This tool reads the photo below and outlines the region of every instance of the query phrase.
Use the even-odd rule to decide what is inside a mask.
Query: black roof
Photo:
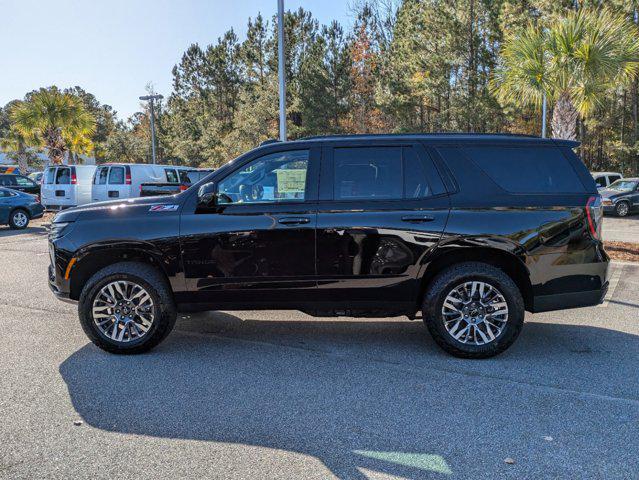
[[[390,140],[405,139],[422,140],[442,142],[461,141],[467,142],[498,143],[531,143],[554,144],[564,145],[575,148],[580,143],[568,140],[543,138],[531,135],[500,133],[474,133],[444,132],[442,133],[371,134],[360,134],[328,135],[310,136],[290,141],[313,141],[320,140],[333,141],[356,140],[360,141],[373,140]],[[277,140],[267,142],[272,144]]]

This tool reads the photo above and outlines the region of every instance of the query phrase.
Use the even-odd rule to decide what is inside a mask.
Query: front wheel
[[[487,358],[500,354],[513,344],[520,332],[524,322],[525,308],[521,293],[512,279],[501,270],[490,265],[477,262],[467,262],[455,265],[438,274],[428,287],[425,296],[423,308],[423,318],[431,334],[438,345],[452,355],[465,358]]]
[[[615,211],[616,215],[620,217],[624,217],[628,215],[630,210],[629,205],[627,202],[623,201],[617,203],[615,207]]]
[[[80,322],[86,334],[95,345],[108,352],[122,354],[132,354],[145,352],[159,344],[173,329],[177,315],[170,288],[167,281],[159,271],[149,265],[131,262],[122,262],[107,267],[99,271],[88,280],[82,291],[78,305]]]

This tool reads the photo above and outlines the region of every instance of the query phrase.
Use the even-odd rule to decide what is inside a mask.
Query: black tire
[[[625,201],[621,201],[616,204],[615,209],[615,214],[620,217],[624,217],[630,214],[630,204]]]
[[[20,230],[27,228],[28,224],[29,224],[30,218],[29,212],[21,208],[17,208],[11,212],[9,220],[9,225],[11,229]],[[22,215],[26,217],[26,223],[21,223],[25,220],[18,220],[23,218]]]
[[[525,308],[522,296],[517,286],[510,277],[501,270],[488,264],[477,262],[464,262],[452,266],[441,272],[431,281],[426,290],[423,306],[423,319],[436,343],[447,352],[457,357],[477,359],[492,357],[501,353],[511,346],[519,335],[523,325],[525,313]],[[466,344],[455,339],[446,329],[442,313],[443,304],[449,292],[461,284],[472,280],[487,282],[497,288],[504,298],[508,307],[508,319],[500,334],[492,342],[481,345]]]
[[[96,346],[110,353],[123,354],[136,354],[145,352],[153,348],[165,339],[172,330],[176,322],[177,314],[172,292],[167,280],[156,268],[146,264],[134,262],[121,262],[104,268],[93,275],[86,283],[81,293],[78,306],[79,317],[82,328],[88,337]],[[153,302],[153,310],[154,318],[151,326],[147,332],[139,338],[126,343],[111,339],[100,330],[93,319],[93,303],[102,288],[112,282],[119,280],[123,280],[138,284],[147,291]]]

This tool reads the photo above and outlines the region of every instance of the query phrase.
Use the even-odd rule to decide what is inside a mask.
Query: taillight
[[[127,185],[131,185],[132,183],[131,175],[131,171],[130,167],[126,166],[125,175],[125,184]]]
[[[189,187],[186,185],[182,185],[184,184],[180,185],[179,189],[181,190],[179,191],[186,191]]]
[[[589,230],[592,237],[597,240],[601,240],[603,214],[602,199],[600,195],[597,195],[589,198],[586,204],[586,214]]]
[[[76,172],[75,168],[71,168],[71,184],[73,185],[77,184],[77,179]]]

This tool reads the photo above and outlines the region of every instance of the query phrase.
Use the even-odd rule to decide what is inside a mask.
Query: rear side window
[[[334,148],[334,200],[385,199],[399,199],[403,198],[402,147],[355,147],[351,148]]]
[[[11,176],[7,175],[3,176],[0,176],[0,185],[5,186],[15,186],[16,184],[15,178]]]
[[[68,168],[58,168],[56,174],[55,179],[55,183],[59,185],[67,185],[71,184],[71,176],[70,169]]]
[[[166,178],[168,183],[179,183],[178,174],[177,176],[176,170],[172,169],[165,169]]]
[[[518,147],[478,146],[463,149],[469,158],[477,165],[498,185],[505,190],[514,193],[584,193],[584,187],[575,171],[567,159],[557,147]]]
[[[125,182],[125,178],[124,167],[111,167],[109,174],[109,184],[114,185],[123,185]]]

